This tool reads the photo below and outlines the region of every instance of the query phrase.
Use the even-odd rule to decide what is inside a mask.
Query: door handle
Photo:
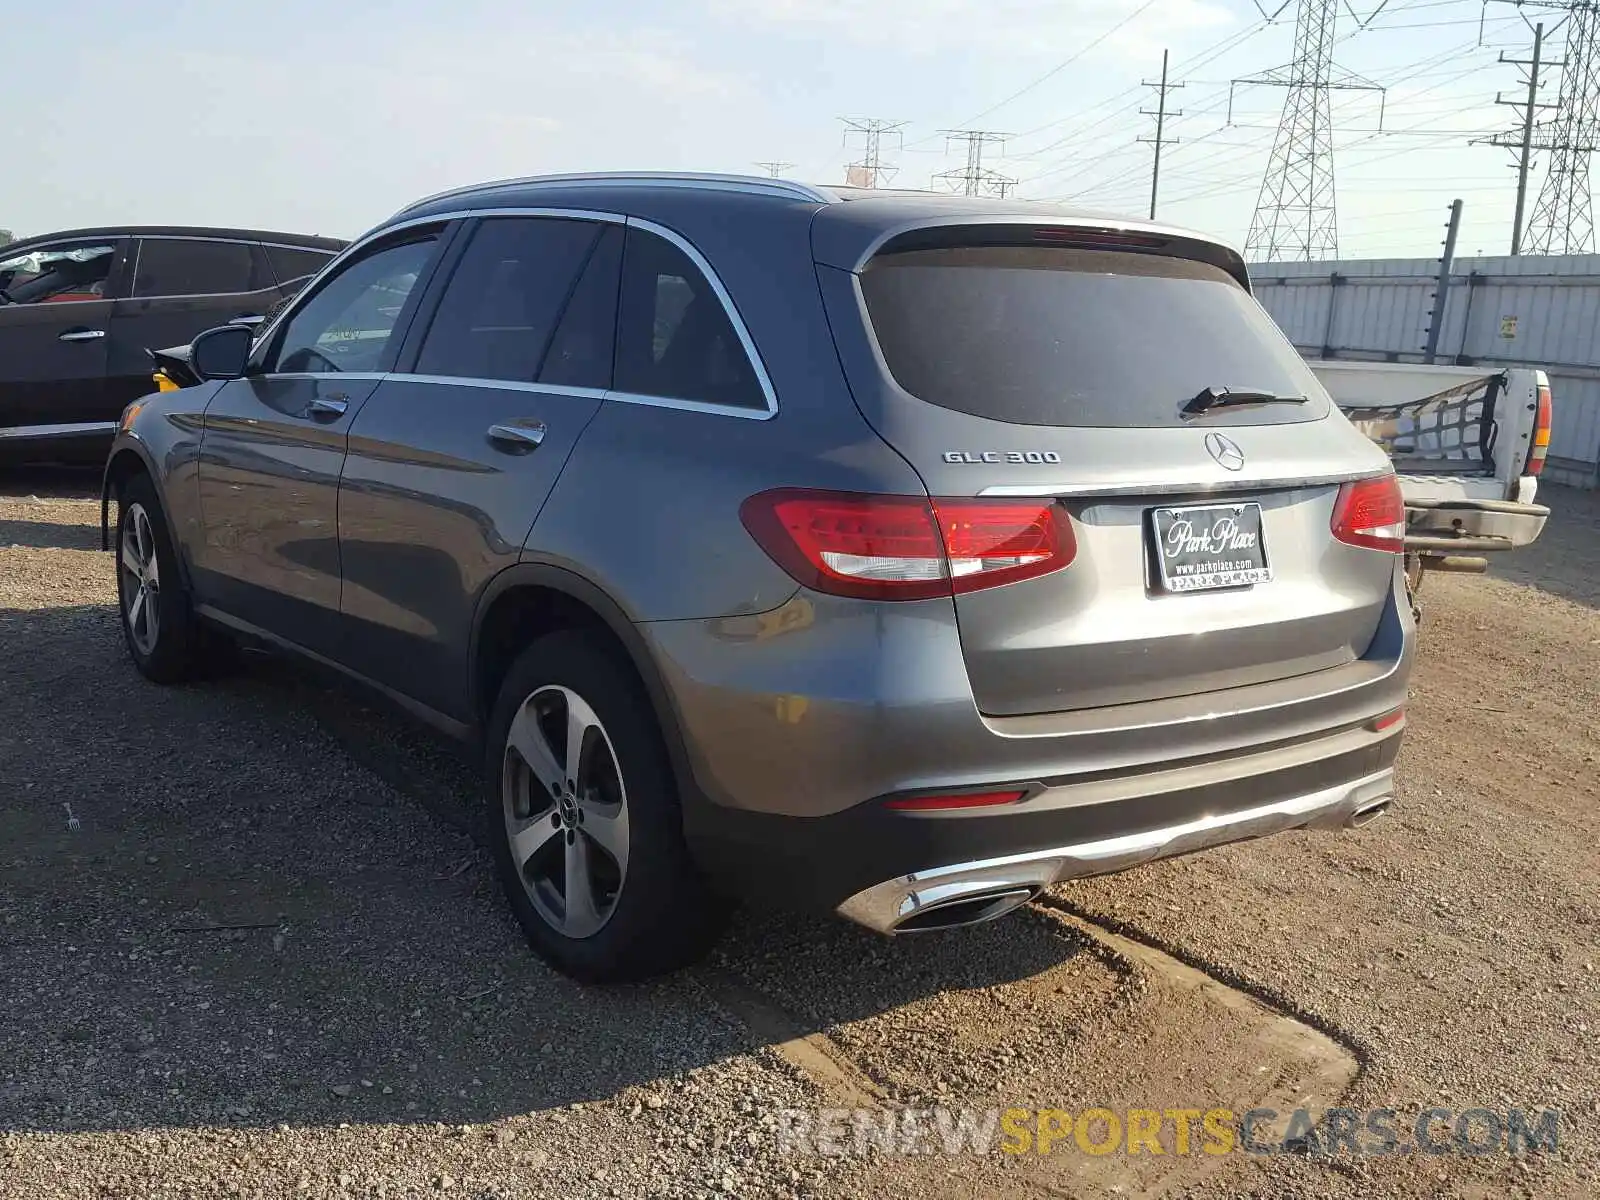
[[[307,405],[306,414],[315,419],[332,420],[345,414],[348,407],[348,400],[342,396],[319,396],[311,399]]]
[[[103,329],[92,329],[80,327],[67,330],[58,335],[58,341],[65,342],[83,342],[102,339],[107,335]]]
[[[527,425],[497,424],[490,427],[487,432],[488,439],[500,449],[513,453],[528,453],[540,446],[548,429],[543,422]]]
[[[227,324],[252,327],[259,327],[265,320],[265,316],[261,314],[242,314],[231,319]]]

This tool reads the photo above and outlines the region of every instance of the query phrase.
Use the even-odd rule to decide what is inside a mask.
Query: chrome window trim
[[[187,241],[241,245],[248,248],[262,244],[238,238],[209,238],[197,235],[131,235],[136,244],[132,269],[129,279],[129,295],[120,299],[151,301],[157,300],[198,299],[226,296],[250,296],[269,291],[276,291],[280,285],[274,284],[264,288],[252,290],[205,293],[189,293],[142,296],[135,294],[144,245],[148,241]],[[254,269],[253,255],[250,268]]]
[[[748,419],[765,420],[771,415],[764,410],[744,409],[716,403],[663,397],[612,390],[474,377],[393,373],[380,378],[401,382],[448,385],[553,395],[675,409]],[[355,376],[327,375],[315,377],[328,379],[351,378]]]
[[[643,402],[662,407],[674,407],[694,411],[717,412],[764,420],[777,415],[777,400],[769,375],[740,314],[720,278],[702,254],[686,239],[671,229],[643,218],[629,217],[626,222],[628,226],[642,229],[665,239],[685,254],[709,283],[718,297],[756,375],[766,404],[765,411],[746,407],[666,397],[642,396],[632,393],[614,393],[620,398],[637,403]]]
[[[202,234],[133,233],[126,236],[142,241],[147,240],[169,240],[215,242],[306,251],[331,257],[342,251],[323,247],[296,245],[288,243],[265,241],[233,236],[210,236]]]
[[[115,433],[119,424],[113,421],[24,426],[0,427],[0,441],[29,440],[68,436],[107,433]]]
[[[337,380],[370,381],[387,379],[389,375],[383,372],[333,372],[324,373],[308,372],[286,372],[252,377],[246,376],[242,378],[264,378],[288,380]]]
[[[415,383],[450,385],[489,389],[541,393],[587,399],[606,399],[607,393],[605,389],[489,378],[406,373],[397,372],[384,376],[386,380]]]
[[[519,208],[465,209],[399,221],[367,232],[321,269],[296,295],[295,301],[288,305],[257,336],[263,342],[274,335],[279,323],[290,317],[325,274],[334,270],[346,259],[359,253],[368,245],[404,229],[427,225],[444,225],[457,220],[528,217],[590,221],[638,228],[665,239],[686,255],[711,286],[738,337],[761,388],[765,408],[755,408],[607,389],[599,394],[605,399],[647,406],[759,420],[772,419],[778,411],[775,389],[751,336],[727,289],[704,255],[679,233],[647,219],[597,209]],[[469,386],[526,388],[530,390],[556,390],[556,385],[523,384],[515,381],[468,379],[463,377],[411,376],[395,373],[394,377],[465,383]],[[319,378],[357,378],[354,375],[327,374]]]
[[[763,421],[776,417],[776,408],[757,409],[717,403],[612,390],[606,393],[605,399],[623,403]]]

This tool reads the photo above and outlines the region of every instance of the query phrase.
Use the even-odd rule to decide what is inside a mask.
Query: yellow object
[[[157,370],[152,377],[159,392],[167,392],[180,390],[180,385],[175,382],[163,371]]]

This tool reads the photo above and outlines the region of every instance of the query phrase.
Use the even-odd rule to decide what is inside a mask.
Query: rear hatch
[[[1174,236],[1011,224],[917,229],[887,241],[858,271],[819,261],[818,270],[847,377],[866,419],[918,471],[933,497],[1037,498],[1070,516],[1072,560],[1064,569],[991,587],[954,590],[963,652],[979,709],[1000,717],[1168,699],[1318,672],[1357,660],[1371,643],[1394,582],[1394,554],[1337,540],[1331,532],[1342,482],[1387,473],[1385,458],[1350,426],[1241,281],[1244,268],[1228,250]]]

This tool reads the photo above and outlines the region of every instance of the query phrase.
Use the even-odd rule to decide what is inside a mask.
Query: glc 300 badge
[[[943,453],[943,461],[952,464],[1060,464],[1061,454],[1053,451],[967,451],[951,450]]]

